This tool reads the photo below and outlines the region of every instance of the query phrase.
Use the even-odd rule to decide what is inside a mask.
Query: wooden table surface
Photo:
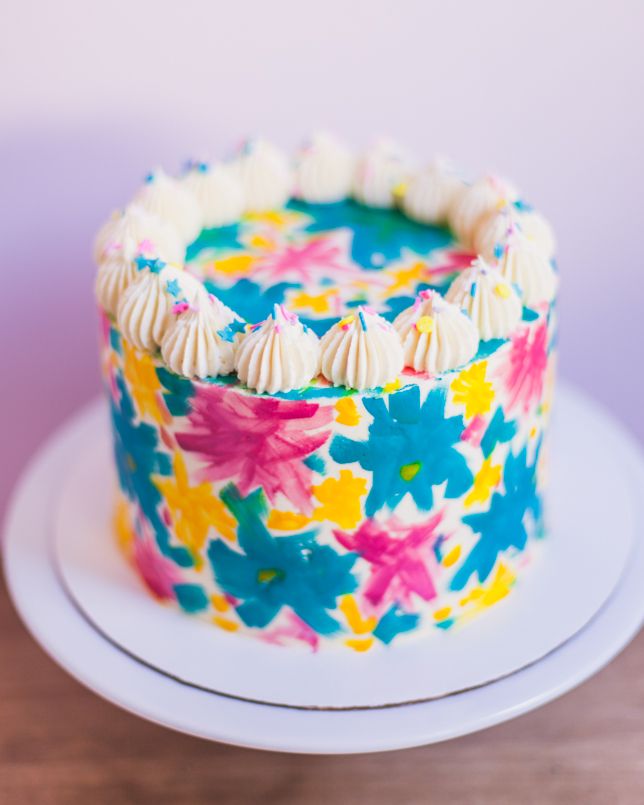
[[[335,805],[399,805],[428,803],[522,805],[551,803],[616,805],[644,803],[644,633],[603,672],[570,694],[526,716],[488,730],[439,745],[381,754],[338,757],[299,756],[239,749],[185,736],[143,721],[96,697],[55,665],[32,640],[19,621],[2,586],[0,590],[0,803],[4,805],[78,803],[84,805],[140,803],[216,803],[221,805],[285,803]]]

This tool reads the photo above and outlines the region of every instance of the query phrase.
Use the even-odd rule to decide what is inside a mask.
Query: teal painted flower
[[[400,259],[405,249],[425,257],[436,249],[443,248],[454,241],[448,230],[415,222],[396,210],[368,208],[350,200],[333,204],[313,205],[295,201],[290,203],[290,207],[311,217],[312,221],[306,228],[307,232],[316,233],[348,228],[352,233],[351,256],[353,262],[367,269],[377,269],[392,261]]]
[[[354,553],[338,554],[332,547],[318,544],[315,539],[316,531],[274,538],[268,531],[263,521],[266,511],[265,497],[259,489],[244,498],[231,483],[221,493],[221,499],[237,520],[239,552],[220,539],[212,541],[208,549],[208,556],[217,582],[224,591],[240,601],[236,608],[240,617],[245,624],[252,627],[264,627],[276,617],[283,607],[288,607],[303,621],[320,634],[332,634],[342,627],[327,611],[335,609],[337,597],[353,591],[358,584],[350,571],[356,559]]]
[[[116,379],[119,401],[111,400],[111,417],[114,436],[115,457],[120,485],[125,495],[131,500],[137,503],[152,528],[161,551],[181,566],[190,566],[194,563],[191,554],[183,547],[170,546],[168,530],[160,515],[158,506],[161,502],[161,494],[151,479],[153,475],[170,475],[172,471],[170,457],[158,449],[158,435],[155,427],[146,423],[136,423],[134,406],[122,376],[118,375]]]
[[[526,516],[530,513],[536,522],[540,521],[542,511],[540,498],[537,492],[536,468],[539,451],[538,447],[532,464],[527,464],[527,448],[517,455],[510,455],[506,462],[503,476],[505,489],[504,493],[494,492],[488,511],[463,517],[463,522],[481,536],[453,578],[450,587],[455,590],[462,590],[469,580],[475,574],[482,583],[490,574],[500,553],[512,548],[524,550],[528,537],[526,526]]]
[[[373,418],[366,441],[353,440],[337,434],[330,445],[330,456],[339,464],[356,463],[373,474],[371,489],[365,504],[366,516],[371,517],[386,504],[392,511],[406,494],[410,494],[419,509],[430,510],[433,504],[433,487],[448,482],[444,493],[447,498],[459,497],[470,488],[473,478],[464,456],[455,447],[460,441],[465,426],[462,416],[445,417],[446,389],[436,389],[429,393],[422,407],[420,403],[420,388],[414,385],[389,396],[389,408],[382,397],[365,398],[362,403]]]

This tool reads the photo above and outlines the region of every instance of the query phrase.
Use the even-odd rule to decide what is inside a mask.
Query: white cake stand
[[[538,661],[499,680],[467,691],[421,703],[356,710],[306,710],[252,703],[195,688],[150,668],[113,644],[91,625],[67,593],[57,573],[52,552],[52,511],[58,506],[70,466],[86,446],[88,423],[96,422],[98,403],[78,416],[55,435],[32,462],[17,488],[8,519],[4,552],[7,578],[14,603],[33,635],[57,662],[92,690],[128,710],[156,722],[198,736],[245,746],[294,752],[345,753],[395,749],[439,741],[478,730],[531,710],[571,689],[601,668],[629,642],[644,621],[644,598],[640,593],[640,580],[644,571],[644,553],[639,536],[642,523],[636,505],[644,486],[644,461],[627,434],[589,401],[567,389],[560,390],[557,439],[552,450],[562,447],[569,454],[566,475],[573,475],[575,461],[588,465],[589,450],[567,443],[565,433],[577,432],[582,421],[587,439],[600,448],[592,451],[598,472],[608,464],[625,496],[605,499],[605,508],[628,509],[637,519],[619,519],[621,531],[601,532],[604,544],[628,546],[626,567],[615,590],[600,602],[598,611],[586,618],[586,626]],[[570,594],[581,595],[591,580],[587,578]],[[594,544],[585,531],[575,538]],[[571,506],[575,504],[574,483],[571,487]],[[493,611],[482,617],[493,618]]]

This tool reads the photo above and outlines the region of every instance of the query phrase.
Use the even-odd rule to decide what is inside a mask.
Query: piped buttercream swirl
[[[337,139],[326,133],[318,133],[301,149],[296,158],[295,169],[296,196],[310,203],[331,203],[343,200],[350,194],[353,179],[355,160],[348,148]]]
[[[546,254],[519,228],[512,228],[508,234],[504,249],[500,256],[498,264],[499,271],[506,281],[517,286],[521,291],[524,303],[530,308],[545,302],[550,302],[554,299],[557,287],[557,276],[553,267]]]
[[[419,372],[436,373],[454,369],[467,363],[476,355],[479,344],[479,336],[477,328],[466,314],[456,305],[449,303],[437,291],[427,290],[420,293],[412,306],[402,311],[394,321],[394,326],[400,337],[403,347],[405,366]]]
[[[134,203],[155,214],[163,221],[173,226],[185,245],[192,243],[200,234],[202,227],[202,212],[193,194],[178,180],[168,175],[161,169],[157,169],[147,177],[145,182],[134,196]]]
[[[244,199],[243,190],[240,182],[229,166],[220,164],[212,166],[202,162],[192,162],[182,180],[182,184],[194,195],[200,207],[204,229],[230,225],[238,221],[244,210]]]
[[[99,266],[105,259],[111,259],[115,252],[122,251],[132,259],[135,257],[140,244],[147,241],[153,244],[156,254],[165,261],[173,263],[182,263],[185,255],[185,249],[173,226],[169,226],[156,215],[135,204],[131,204],[123,210],[115,210],[99,231],[94,242],[94,259]]]
[[[266,320],[251,328],[241,337],[235,353],[235,366],[239,379],[249,387],[260,393],[269,393],[284,392],[304,387],[319,373],[320,353],[320,345],[317,336],[302,324],[296,315],[288,311],[281,305],[275,305],[273,313]]]
[[[245,211],[258,212],[279,208],[284,205],[292,192],[293,176],[288,161],[283,153],[269,142],[261,139],[247,141],[242,147],[240,154],[231,164],[231,168],[241,183],[244,195]]]
[[[441,224],[446,222],[450,210],[465,186],[461,179],[457,177],[444,160],[437,159],[426,167],[412,176],[407,183],[403,199],[403,209],[408,216],[423,223]]]
[[[499,210],[493,210],[481,217],[474,231],[472,242],[473,251],[487,262],[492,262],[498,259],[504,248],[510,231],[516,228],[517,222],[517,214],[515,208],[511,205],[505,205]]]
[[[478,329],[481,339],[486,340],[494,338],[507,338],[520,322],[522,314],[522,303],[516,291],[504,278],[497,269],[490,267],[482,258],[478,258],[453,281],[446,295],[447,301],[457,305],[467,313]]]
[[[171,317],[160,344],[163,360],[172,371],[187,378],[204,378],[228,374],[232,371],[234,347],[233,342],[223,338],[218,328],[217,315],[213,300],[208,298],[201,298],[196,304],[180,303],[174,306]]]
[[[334,385],[361,390],[383,386],[396,380],[404,366],[403,351],[399,336],[391,324],[368,308],[362,307],[333,325],[321,340],[321,373]]]
[[[554,256],[556,249],[556,239],[552,228],[550,224],[542,214],[535,210],[526,210],[519,213],[519,219],[521,227],[526,236],[550,259]]]
[[[393,207],[395,202],[394,194],[396,189],[404,183],[410,171],[408,160],[400,148],[388,140],[380,140],[375,143],[358,159],[354,175],[353,190],[353,197],[363,204],[371,207],[384,209]]]
[[[473,183],[460,192],[449,210],[448,223],[459,241],[470,249],[473,245],[474,234],[479,223],[484,216],[492,212],[501,210],[507,203],[514,200],[517,196],[517,191],[505,181],[497,177],[488,176]]]
[[[165,265],[161,260],[137,258],[137,268],[140,274],[126,289],[119,300],[116,313],[118,327],[126,340],[140,350],[154,352],[160,345],[171,318],[172,310],[175,305],[184,302],[194,304],[209,297],[199,281],[184,271]]]

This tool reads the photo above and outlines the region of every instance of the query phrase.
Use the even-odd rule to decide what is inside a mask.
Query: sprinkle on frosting
[[[367,307],[359,307],[355,313],[339,321],[321,339],[321,373],[336,386],[344,386],[360,390],[381,387],[396,380],[404,365],[402,346],[398,335],[391,324]]]
[[[409,217],[424,223],[440,224],[446,222],[450,209],[464,188],[464,184],[453,172],[445,161],[438,159],[411,177],[406,187],[403,199],[403,209]]]
[[[409,163],[401,149],[394,143],[386,139],[382,139],[373,144],[358,161],[354,175],[353,194],[357,201],[368,206],[378,208],[389,208],[394,206],[394,190],[404,183],[409,173]]]
[[[459,194],[449,212],[448,222],[452,230],[460,242],[468,248],[472,247],[476,229],[480,221],[485,215],[503,208],[509,201],[513,201],[517,196],[517,191],[505,181],[493,176],[489,176],[475,182]]]
[[[120,248],[108,252],[105,258],[100,263],[95,282],[95,294],[97,300],[105,312],[115,317],[120,298],[128,287],[135,281],[142,268],[154,265],[165,267],[166,263],[155,257],[147,257],[148,254],[154,254],[154,247],[148,240],[141,241],[136,252],[132,241],[125,240]]]
[[[190,162],[181,183],[193,194],[200,206],[204,228],[213,228],[232,224],[239,220],[244,210],[244,197],[241,183],[229,166],[223,165],[210,166],[206,163],[200,162]]]
[[[544,302],[551,302],[554,298],[557,287],[557,277],[549,259],[533,241],[529,239],[519,227],[510,229],[505,247],[500,257],[498,267],[500,272],[507,282],[516,285],[521,291],[525,305],[532,307]]]
[[[185,249],[174,228],[166,224],[155,214],[135,204],[131,204],[123,211],[114,211],[108,220],[101,228],[96,237],[94,247],[94,261],[99,265],[105,260],[112,258],[116,252],[122,252],[128,259],[133,259],[141,243],[147,241],[153,244],[154,250],[159,256],[168,262],[183,263]]]
[[[292,173],[285,155],[273,145],[262,139],[245,141],[238,156],[231,166],[243,188],[246,211],[259,212],[278,208],[284,205],[291,194],[293,181]]]
[[[189,192],[182,182],[169,176],[161,169],[157,169],[147,177],[145,182],[135,196],[134,202],[150,212],[155,214],[168,225],[172,225],[185,245],[192,243],[199,236],[202,226],[202,216],[200,208],[193,194]]]
[[[499,258],[505,246],[509,231],[516,227],[517,215],[512,205],[505,205],[499,210],[495,209],[483,215],[479,220],[473,234],[472,245],[474,252],[488,262],[492,262]]]
[[[218,331],[217,316],[213,300],[207,297],[202,297],[195,305],[184,301],[173,306],[173,316],[161,340],[161,353],[164,361],[173,372],[188,378],[203,378],[229,374],[233,368],[233,344],[222,337]]]
[[[418,295],[413,305],[400,313],[394,321],[394,326],[398,333],[403,345],[405,366],[419,372],[436,373],[454,369],[465,364],[475,356],[479,345],[479,335],[476,327],[467,315],[457,306],[446,301],[437,291],[425,290]]]
[[[482,258],[478,258],[453,281],[446,295],[447,301],[457,305],[467,313],[478,329],[481,339],[506,338],[511,334],[521,320],[522,312],[522,305],[518,294],[497,269],[490,267]]]
[[[170,266],[161,266],[159,261],[144,259],[139,264],[138,276],[123,293],[118,304],[116,314],[118,326],[126,340],[142,351],[154,352],[159,347],[172,316],[172,310],[175,305],[184,301],[190,304],[196,304],[208,298],[207,293],[199,281],[186,272]],[[173,291],[177,284],[180,289],[180,295]]]
[[[529,210],[520,213],[519,218],[522,230],[529,239],[550,259],[554,256],[556,248],[556,243],[554,233],[550,224],[540,213],[535,210]]]
[[[239,379],[249,387],[260,393],[266,392],[270,393],[283,392],[304,387],[319,373],[320,351],[319,340],[312,331],[304,327],[296,315],[286,310],[283,305],[275,305],[273,314],[264,321],[250,328],[242,337],[238,345],[235,356],[235,366]]]
[[[303,147],[297,156],[295,169],[296,183],[296,196],[310,203],[331,203],[343,200],[350,194],[354,171],[354,157],[345,145],[331,135],[324,133],[318,133]]]

